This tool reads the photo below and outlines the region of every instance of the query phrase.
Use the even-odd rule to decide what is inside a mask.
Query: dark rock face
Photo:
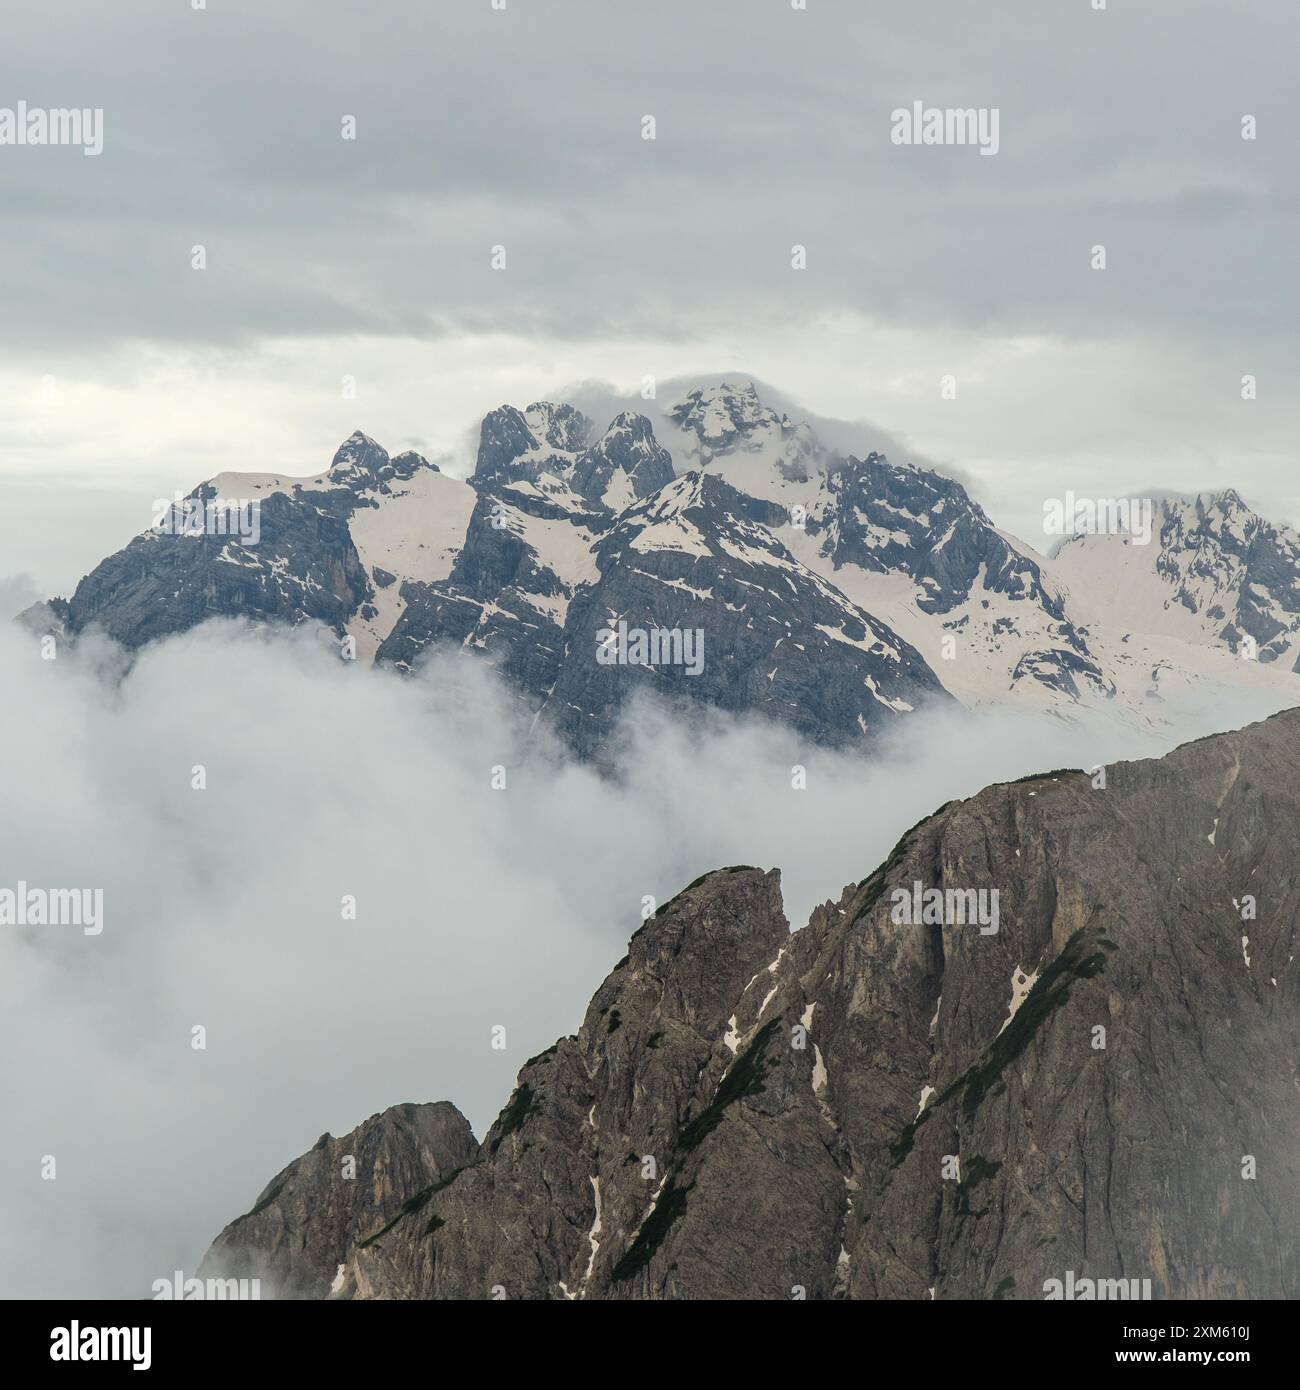
[[[503,406],[485,416],[480,428],[480,440],[473,480],[476,484],[489,485],[510,480],[510,467],[519,457],[536,448],[536,442],[521,411],[512,406]]]
[[[354,486],[366,486],[383,475],[390,465],[389,455],[377,442],[359,431],[355,431],[337,450],[331,464],[330,473],[331,480]]]
[[[346,1253],[334,1296],[422,1298],[1044,1298],[1056,1282],[1149,1280],[1153,1298],[1295,1298],[1300,1292],[1300,1026],[1295,863],[1300,854],[1300,711],[1187,746],[1162,760],[1112,766],[1104,782],[1066,770],[995,787],[942,809],[904,836],[885,864],[789,935],[775,873],[737,867],[705,876],[651,916],[593,999],[579,1032],[528,1063],[473,1164],[431,1193],[412,1178],[410,1211],[381,1221]],[[298,1230],[269,1236],[276,1249],[317,1247],[313,1213],[333,1200],[323,1173]],[[953,894],[943,920],[904,920],[916,885]]]
[[[491,413],[482,423],[477,464],[471,480],[481,490],[499,489],[514,483],[538,483],[546,474],[595,507],[617,510],[636,498],[644,497],[673,479],[672,456],[656,441],[650,420],[629,410],[618,414],[601,437],[587,445],[595,428],[591,420],[571,406],[538,401],[522,413],[509,405]]]
[[[323,1134],[314,1147],[276,1176],[258,1198],[250,1212],[227,1225],[206,1254],[198,1277],[259,1278],[264,1297],[316,1299],[327,1297],[350,1250],[372,1232],[416,1209],[418,1197],[475,1160],[479,1148],[464,1117],[449,1103],[428,1104],[395,1106],[370,1118],[342,1139]]]
[[[614,1253],[603,1235],[639,1224],[661,1179],[642,1176],[645,1156],[667,1161],[684,1115],[707,1104],[713,1088],[708,1072],[732,1002],[750,977],[765,967],[787,935],[776,874],[739,870],[714,876],[662,910],[630,943],[628,956],[596,993],[580,1030],[525,1066],[509,1103],[485,1138],[481,1161],[433,1199],[439,1222],[428,1239],[406,1242],[397,1230],[357,1252],[348,1266],[348,1296],[488,1298],[496,1285],[510,1297],[565,1297],[607,1284]]]
[[[1042,606],[1057,622],[1066,623],[1059,597],[1045,590],[1040,566],[1009,544],[993,527],[986,515],[960,484],[937,473],[895,466],[874,452],[864,460],[850,459],[829,475],[828,487],[835,504],[828,542],[836,567],[850,562],[870,571],[907,573],[928,592],[919,604],[924,612],[945,613],[967,598],[983,567],[985,589]]]
[[[373,593],[350,535],[346,519],[351,507],[328,492],[310,493],[300,489],[293,495],[274,492],[259,501],[260,542],[243,545],[237,537],[211,534],[180,535],[150,530],[104,561],[79,584],[66,608],[65,629],[75,635],[93,623],[129,648],[189,629],[212,617],[242,617],[294,625],[313,618],[342,633],[347,620]],[[208,484],[191,494],[200,500],[216,496]]]
[[[406,481],[422,471],[439,472],[438,467],[416,452],[408,450],[391,457],[377,442],[359,431],[354,431],[335,453],[327,477],[330,488],[345,487],[357,495],[356,500],[363,505],[378,506],[378,498],[390,494],[392,483]],[[349,499],[333,497],[334,506],[346,516],[353,506]]]
[[[655,439],[651,423],[644,415],[624,411],[615,418],[602,438],[579,457],[573,468],[570,484],[576,493],[598,504],[602,502],[620,472],[625,476],[628,495],[620,501],[646,497],[673,480],[674,471],[671,455]]]
[[[604,758],[618,713],[638,689],[735,712],[755,712],[788,723],[821,744],[838,744],[876,733],[923,703],[950,700],[929,667],[905,641],[801,564],[751,514],[756,505],[715,476],[686,474],[625,509],[616,520],[567,488],[547,494],[527,480],[480,493],[461,553],[448,579],[433,585],[406,584],[404,612],[377,658],[410,669],[439,642],[477,650],[495,662],[514,683],[527,705],[584,757]],[[631,630],[668,634],[669,659],[643,661],[609,641],[621,621]],[[570,557],[558,570],[554,556]]]
[[[623,703],[639,688],[703,702],[732,712],[756,712],[783,721],[819,743],[834,744],[873,734],[925,702],[947,703],[949,698],[919,654],[883,623],[858,608],[795,559],[767,529],[747,518],[742,498],[720,478],[688,473],[625,512],[596,548],[599,577],[579,593],[570,606],[563,636],[567,654],[544,714],[578,750],[590,755],[603,745]],[[698,658],[635,663],[632,642],[622,643],[620,622],[631,631],[694,634]]]
[[[1115,690],[1114,684],[1105,674],[1099,664],[1090,657],[1066,649],[1049,649],[1030,652],[1021,657],[1013,671],[1012,680],[1032,679],[1076,701],[1080,698],[1081,684],[1089,685],[1098,693],[1108,698],[1113,697]]]
[[[466,533],[464,545],[447,579],[433,584],[406,583],[401,591],[406,604],[400,619],[377,653],[377,661],[410,670],[437,644],[451,644],[486,657],[512,682],[531,711],[539,709],[557,678],[565,657],[563,617],[579,582],[594,565],[556,570],[547,552],[586,555],[610,520],[602,510],[592,510],[567,491],[559,501],[529,486],[504,485],[492,491],[480,491]]]
[[[504,406],[486,416],[482,423],[476,465],[471,481],[478,487],[491,487],[518,481],[535,481],[543,472],[564,478],[572,469],[575,455],[583,449],[593,429],[593,422],[571,405],[537,401],[522,412],[511,406]]]
[[[1279,528],[1249,510],[1234,489],[1215,494],[1202,494],[1191,504],[1162,503],[1158,571],[1173,585],[1177,601],[1194,613],[1202,611],[1223,621],[1219,635],[1234,653],[1240,652],[1243,636],[1255,640],[1260,662],[1271,662],[1283,655],[1300,627],[1300,546]]]

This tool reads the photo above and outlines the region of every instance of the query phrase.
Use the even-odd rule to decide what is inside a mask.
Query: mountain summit
[[[195,489],[194,498],[251,498],[260,508],[260,536],[143,534],[86,576],[69,600],[55,599],[28,614],[31,625],[73,636],[94,625],[131,648],[219,615],[292,625],[310,621],[353,643],[357,657],[410,670],[436,649],[455,648],[493,661],[533,713],[586,756],[599,756],[627,700],[638,691],[784,721],[818,744],[843,745],[878,735],[927,704],[997,705],[1067,717],[1087,709],[1147,730],[1168,731],[1178,704],[1250,686],[1280,706],[1295,699],[1300,650],[1300,537],[1255,515],[1230,488],[1186,502],[1160,501],[1149,546],[1122,535],[1075,536],[1049,561],[998,529],[957,480],[871,452],[847,457],[825,447],[810,424],[770,409],[749,379],[698,385],[655,416],[623,408],[603,427],[568,402],[503,405],[483,418],[472,476],[456,480],[411,451],[392,456],[361,430],[342,442],[325,474],[299,480],[266,473],[226,473]],[[637,662],[635,644],[609,660],[608,632],[652,634],[679,657],[687,640],[703,659]]]

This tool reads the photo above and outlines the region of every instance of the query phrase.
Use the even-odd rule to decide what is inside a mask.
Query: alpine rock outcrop
[[[708,874],[653,913],[595,994],[577,1031],[524,1064],[502,1112],[478,1144],[451,1107],[396,1107],[290,1165],[210,1249],[206,1273],[262,1277],[292,1296],[344,1299],[1045,1298],[1064,1285],[1149,1288],[1154,1298],[1296,1298],[1300,1291],[1300,1026],[1295,865],[1300,856],[1300,710],[1238,731],[1183,746],[1161,760],[1112,765],[1104,779],[1065,769],[998,786],[942,808],[904,835],[888,859],[790,932],[776,871],[737,866]],[[948,908],[908,921],[917,884],[946,903],[997,895],[996,931]],[[349,1186],[335,1160],[342,1151],[369,1154],[364,1181]]]

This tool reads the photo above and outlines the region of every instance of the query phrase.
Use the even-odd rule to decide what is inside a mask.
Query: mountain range
[[[410,671],[435,649],[449,646],[491,660],[528,710],[584,757],[601,758],[621,709],[636,691],[772,718],[825,745],[874,739],[924,707],[1002,705],[1067,717],[1091,709],[1152,731],[1177,727],[1170,708],[1244,686],[1267,690],[1281,707],[1300,689],[1300,536],[1251,512],[1234,490],[1156,501],[1149,545],[1128,533],[1070,535],[1050,560],[997,528],[960,483],[937,471],[829,449],[811,424],[765,406],[751,380],[701,384],[652,416],[623,409],[603,429],[570,403],[503,406],[483,418],[472,474],[459,480],[413,451],[392,455],[359,431],[342,443],[327,470],[313,478],[227,471],[195,488],[196,501],[245,500],[259,505],[259,538],[148,529],[85,576],[69,599],[56,598],[25,613],[28,624],[72,637],[96,626],[130,649],[217,616],[294,625],[314,620],[357,659]],[[703,660],[604,661],[618,632],[700,633]]]
[[[577,1031],[522,1066],[513,1092],[481,1142],[450,1103],[396,1105],[291,1162],[211,1245],[201,1277],[261,1279],[264,1296],[347,1299],[807,1299],[1280,1298],[1300,1295],[1300,1014],[1295,1007],[1300,843],[1300,710],[1184,746],[1162,759],[1112,765],[1104,777],[1063,770],[996,786],[942,808],[904,835],[888,858],[790,932],[776,871],[735,865],[706,875],[650,914],[594,996]],[[993,908],[908,918],[899,906],[936,892]]]

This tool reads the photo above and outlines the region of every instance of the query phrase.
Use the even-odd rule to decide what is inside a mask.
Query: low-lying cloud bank
[[[685,725],[649,702],[629,712],[618,743],[619,777],[603,778],[528,731],[528,715],[486,668],[453,655],[437,659],[416,679],[344,665],[310,633],[274,634],[220,621],[145,651],[128,670],[120,652],[87,641],[46,661],[31,634],[0,622],[0,671],[10,692],[0,730],[0,887],[103,888],[103,933],[90,937],[75,926],[0,927],[0,1032],[6,1063],[0,1083],[0,1226],[6,1233],[0,1296],[147,1295],[152,1281],[178,1268],[190,1273],[219,1227],[251,1206],[260,1186],[326,1129],[338,1134],[395,1101],[452,1099],[481,1133],[508,1095],[521,1062],[577,1026],[586,1001],[640,922],[644,895],[662,902],[706,869],[739,862],[781,867],[791,924],[879,863],[903,829],[946,800],[1033,770],[1163,752],[1172,743],[1013,717],[918,716],[900,742],[874,757],[801,748],[785,730],[706,716]],[[1234,726],[1270,711],[1262,706],[1188,712],[1183,737]],[[492,1050],[495,1026],[505,1026],[508,1050]],[[794,765],[806,767],[806,791],[792,788]],[[195,1027],[206,1029],[206,1049],[191,1046]]]

